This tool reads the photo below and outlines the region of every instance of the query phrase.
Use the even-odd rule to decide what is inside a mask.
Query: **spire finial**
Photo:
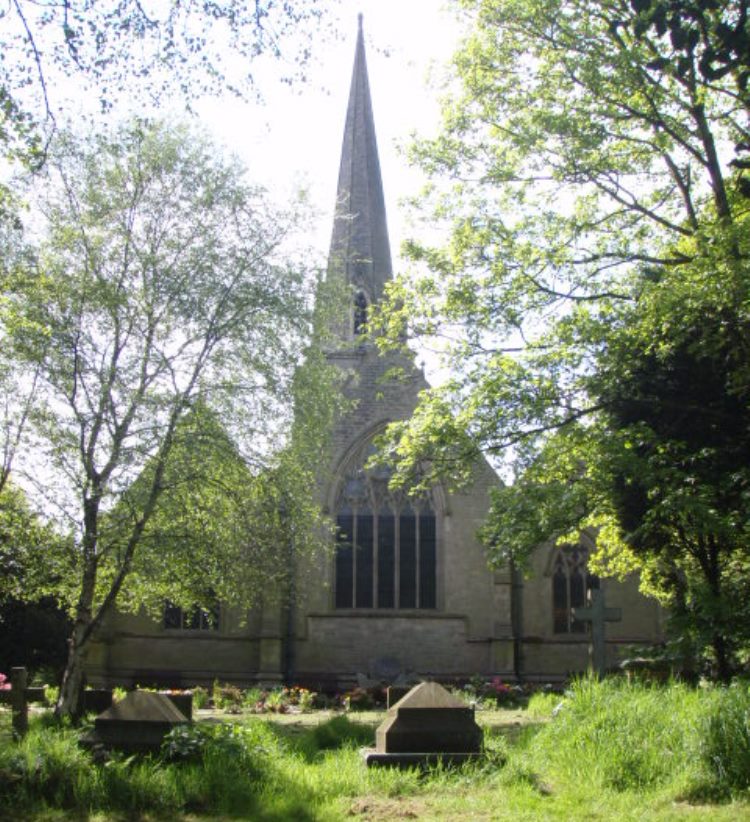
[[[361,32],[363,28],[363,13],[359,12],[361,13],[358,13],[358,27]]]

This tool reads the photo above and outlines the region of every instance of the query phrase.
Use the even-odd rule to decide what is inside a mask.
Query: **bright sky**
[[[312,240],[324,259],[328,252],[343,130],[356,42],[358,12],[363,13],[367,60],[387,210],[394,269],[398,272],[398,250],[405,235],[404,214],[398,200],[419,191],[422,179],[416,170],[410,170],[398,147],[405,145],[412,130],[424,135],[434,132],[440,117],[436,91],[426,88],[427,75],[434,64],[436,77],[455,49],[459,32],[456,19],[444,0],[342,0],[339,14],[339,27],[344,36],[341,41],[322,43],[314,53],[307,85],[291,89],[272,80],[264,82],[262,90],[267,99],[264,106],[233,100],[201,101],[196,107],[203,122],[244,160],[250,171],[250,177],[278,193],[291,192],[305,183],[319,215]]]

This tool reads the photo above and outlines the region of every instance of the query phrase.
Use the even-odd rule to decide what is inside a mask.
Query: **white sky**
[[[313,52],[307,84],[290,89],[271,78],[262,81],[261,91],[267,99],[264,106],[234,100],[201,100],[196,105],[201,121],[246,163],[251,179],[282,195],[306,184],[319,216],[311,237],[323,260],[328,252],[342,139],[357,33],[357,12],[363,13],[368,68],[395,272],[399,270],[398,248],[405,237],[404,210],[398,206],[400,198],[417,193],[423,180],[417,171],[409,168],[398,147],[406,144],[412,130],[424,135],[435,132],[439,118],[438,93],[426,85],[429,68],[434,65],[436,77],[455,49],[459,31],[454,15],[444,0],[342,0],[338,14],[343,40],[323,42]]]

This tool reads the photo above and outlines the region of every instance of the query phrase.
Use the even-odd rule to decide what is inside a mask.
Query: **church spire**
[[[358,34],[342,149],[334,223],[329,260],[329,271],[343,274],[346,282],[354,288],[361,300],[365,298],[369,304],[382,296],[384,284],[392,277],[391,259],[385,212],[385,206],[366,63],[361,13],[358,17]]]

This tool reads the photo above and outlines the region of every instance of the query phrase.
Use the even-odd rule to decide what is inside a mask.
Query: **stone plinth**
[[[386,764],[400,766],[424,765],[442,761],[446,763],[458,763],[480,756],[483,735],[480,727],[476,724],[473,710],[436,683],[420,683],[412,689],[389,709],[386,718],[377,729],[375,750],[365,751],[365,758],[368,766]]]
[[[122,700],[95,718],[95,729],[85,742],[91,746],[98,745],[131,753],[154,752],[159,750],[166,734],[176,726],[188,724],[188,719],[180,712],[167,695],[142,691],[133,691]]]

